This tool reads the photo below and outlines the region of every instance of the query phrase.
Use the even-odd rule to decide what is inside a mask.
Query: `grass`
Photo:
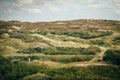
[[[16,49],[12,47],[8,46],[0,46],[0,56],[11,55],[16,53]]]
[[[96,56],[91,55],[43,55],[35,54],[37,55],[34,54],[32,55],[26,55],[20,56],[22,55],[19,56],[17,55],[13,57],[10,57],[11,61],[17,60],[20,61],[28,61],[28,59],[29,57],[31,61],[37,60],[42,61],[50,61],[64,63],[78,62],[90,61],[90,60]]]
[[[31,23],[27,22],[11,21],[0,21],[0,80],[118,80],[120,77],[119,54],[120,50],[119,41],[120,32],[119,34],[119,21],[96,20],[74,20],[72,21],[62,21],[62,25],[58,22],[41,22]],[[17,26],[15,27],[20,28],[22,29],[17,29],[16,28],[11,26]],[[104,61],[102,61],[102,56],[103,58]]]
[[[87,48],[81,48],[67,47],[52,47],[42,48],[38,47],[25,49],[23,50],[17,51],[17,53],[30,54],[38,53],[39,54],[44,53],[42,54],[51,55],[81,55],[79,54],[86,55],[96,55],[101,52],[101,49],[99,47],[95,46],[91,46]]]
[[[36,80],[38,79],[47,80],[51,79],[49,80],[115,80],[119,79],[120,67],[118,66],[96,66],[80,67],[74,67],[76,66],[70,67],[56,68],[52,68],[46,67],[49,65],[44,65],[45,63],[42,65],[35,64],[37,65],[32,64],[32,65],[28,63],[27,64],[23,62],[14,63],[6,62],[5,63],[5,59],[4,62],[0,63],[1,65],[0,67],[1,75],[0,79],[3,80],[12,80],[10,79],[15,80],[19,79],[22,80],[20,79],[27,80]],[[59,66],[58,64],[57,66]],[[5,64],[6,63],[8,64]]]
[[[90,45],[86,45],[84,44],[71,41],[65,41],[67,42],[62,41],[54,40],[56,39],[51,39],[45,36],[38,34],[32,34],[32,36],[35,36],[44,40],[44,42],[45,40],[47,44],[48,43],[53,46],[60,47],[88,47]]]
[[[49,33],[55,35],[65,35],[75,37],[86,39],[97,38],[99,37],[112,35],[112,32],[106,31],[108,32],[94,30],[90,31],[88,29],[87,33],[86,31],[76,32],[38,32],[38,34],[45,35]]]

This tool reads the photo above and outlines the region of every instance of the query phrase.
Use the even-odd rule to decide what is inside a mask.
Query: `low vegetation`
[[[99,47],[91,46],[87,48],[81,48],[67,47],[60,47],[46,48],[42,48],[38,47],[34,48],[30,48],[20,51],[16,51],[19,53],[28,54],[41,53],[49,55],[81,55],[79,54],[86,55],[95,55],[100,52],[101,52],[100,48]]]
[[[120,45],[120,36],[114,38],[112,43],[116,45]]]
[[[10,21],[0,21],[0,80],[119,80],[120,78],[120,45],[120,32],[119,21],[105,20],[73,20],[71,21],[67,21],[45,22],[40,22],[32,23],[28,22]]]
[[[105,60],[103,61],[106,61],[110,62],[114,64],[120,65],[120,50],[115,50],[109,49],[111,50],[107,50],[105,53],[105,55],[103,59]]]
[[[38,32],[38,34],[45,35],[47,35],[49,33],[49,34],[58,35],[65,35],[75,37],[86,39],[96,38],[106,36],[112,35],[112,32],[106,31],[108,32],[100,31],[86,31],[88,32],[84,31],[76,32],[45,32],[41,31],[43,32]]]
[[[59,68],[55,69],[51,68],[47,68],[47,66],[41,65],[43,66],[25,64],[24,62],[13,63],[8,61],[9,60],[1,60],[4,62],[0,63],[0,66],[1,64],[0,69],[1,76],[0,79],[3,80],[19,80],[17,79],[24,80],[39,80],[37,79],[44,80],[72,80],[84,80],[82,79],[87,80],[87,79],[90,80],[116,80],[118,79],[120,75],[119,76],[120,71],[120,67],[114,66],[96,66],[80,67],[75,67]]]

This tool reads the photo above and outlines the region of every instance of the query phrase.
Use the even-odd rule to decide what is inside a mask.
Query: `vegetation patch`
[[[58,68],[46,68],[48,67],[44,65],[40,66],[42,65],[33,65],[27,64],[23,62],[13,63],[9,61],[9,59],[1,57],[0,56],[0,61],[3,61],[1,62],[0,63],[0,75],[1,73],[0,78],[0,80],[19,80],[17,79],[23,80],[21,79],[26,80],[24,79],[29,80],[29,79],[32,80],[36,80],[38,79],[47,80],[45,79],[50,80],[118,80],[120,77],[120,67],[118,66],[94,66],[80,67],[76,67],[72,66],[74,67]]]
[[[42,22],[38,22],[32,23],[28,22],[10,21],[2,21],[1,19],[0,24],[0,80],[116,80],[120,79],[120,49],[119,51],[120,45],[119,47],[120,41],[120,34],[119,21],[97,20],[74,20],[70,21]],[[102,61],[97,61],[99,60],[104,60]]]
[[[115,38],[114,38],[112,43],[118,45],[120,45],[120,36],[119,36]]]
[[[10,57],[11,59],[11,61],[29,61],[30,58],[30,61],[38,60],[43,61],[52,61],[56,62],[65,63],[78,62],[90,61],[91,59],[95,57],[96,56],[90,55],[31,55],[27,56],[18,56]]]
[[[50,48],[52,47],[48,48],[50,47],[46,48],[39,48],[41,47],[32,48],[24,49],[26,50],[16,51],[19,53],[28,54],[41,53],[48,55],[81,55],[79,54],[88,55],[95,55],[100,52],[101,52],[101,49],[99,47],[91,46],[87,48],[81,48],[67,47],[56,47]]]
[[[87,31],[73,32],[46,32],[42,31],[38,32],[38,34],[45,35],[49,34],[58,35],[65,35],[75,37],[86,39],[96,38],[106,36],[108,36],[112,34],[112,32],[106,31],[108,32],[102,31],[90,30],[91,31]]]
[[[92,44],[100,46],[105,46],[106,43],[102,40],[92,40],[92,42],[91,40]]]
[[[107,61],[114,64],[120,65],[120,50],[114,50],[110,49],[106,51],[103,59],[105,61]]]

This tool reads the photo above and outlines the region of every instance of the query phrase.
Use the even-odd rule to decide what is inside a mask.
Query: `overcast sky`
[[[120,0],[0,0],[0,20],[12,20],[27,21],[31,22],[42,21],[48,21],[65,20],[82,19],[103,19],[116,20],[120,20]]]

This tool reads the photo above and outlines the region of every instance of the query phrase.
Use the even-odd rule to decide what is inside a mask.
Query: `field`
[[[86,20],[81,20],[62,21],[48,22],[36,22],[32,23],[28,22],[10,21],[0,21],[0,80],[119,80],[120,78],[120,25],[120,21],[104,20]]]

